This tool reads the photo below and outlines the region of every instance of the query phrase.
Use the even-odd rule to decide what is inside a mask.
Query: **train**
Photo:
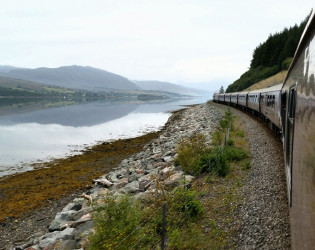
[[[315,19],[313,11],[302,35],[285,79],[283,83],[267,88],[257,90],[228,93],[217,93],[213,95],[213,101],[215,102],[237,107],[259,117],[261,117],[282,141],[285,165],[287,188],[288,203],[290,215],[291,245],[293,249],[315,249],[315,37]]]

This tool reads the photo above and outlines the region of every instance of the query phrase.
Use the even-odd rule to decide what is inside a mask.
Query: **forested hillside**
[[[287,70],[293,58],[296,49],[309,17],[309,16],[303,20],[300,25],[296,25],[288,29],[286,28],[281,32],[270,35],[267,40],[263,43],[259,44],[254,50],[249,70],[243,74],[240,78],[228,86],[225,92],[234,92],[241,91],[249,87],[255,83],[259,81],[267,78],[283,70]]]

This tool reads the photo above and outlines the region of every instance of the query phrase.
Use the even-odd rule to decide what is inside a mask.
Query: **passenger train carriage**
[[[234,106],[239,107],[263,118],[275,132],[280,133],[283,143],[283,150],[285,158],[285,164],[287,180],[288,199],[290,210],[290,223],[292,242],[292,248],[297,249],[315,249],[315,37],[315,18],[313,12],[304,31],[285,80],[283,84],[264,89],[234,93],[218,94],[214,94],[213,100],[222,103]]]
[[[281,95],[280,95],[282,84],[278,85],[264,89],[260,92],[260,112],[262,113],[263,117],[267,118],[269,122],[269,126],[276,132],[280,131],[281,125],[281,110],[280,99]]]
[[[261,93],[259,92],[262,90],[257,90],[255,91],[250,91],[248,95],[248,107],[250,111],[251,111],[253,115],[258,114],[261,112],[259,102]]]

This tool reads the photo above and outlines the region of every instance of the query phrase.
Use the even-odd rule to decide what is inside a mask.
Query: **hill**
[[[279,32],[269,36],[267,40],[259,45],[254,49],[252,58],[249,70],[242,74],[241,77],[228,86],[225,92],[236,92],[241,91],[260,81],[278,73],[284,70],[287,70],[292,60],[300,39],[310,15],[308,15],[305,19],[300,25],[295,25],[289,29],[285,28],[282,32]]]
[[[49,97],[72,97],[77,96],[88,95],[88,92],[71,89],[63,88],[61,87],[48,85],[35,82],[18,79],[11,78],[0,76],[0,97]]]
[[[75,90],[79,92],[89,93],[90,96],[92,92],[97,96],[102,95],[113,97],[118,96],[137,96],[143,99],[147,99],[166,98],[182,96],[204,96],[207,92],[200,90],[186,87],[168,82],[152,81],[131,81],[122,76],[99,69],[87,66],[75,66],[65,66],[57,68],[38,68],[34,69],[22,68],[18,68],[11,66],[0,66],[0,87],[8,89],[1,91],[3,96],[20,96],[23,90],[26,96],[45,93],[56,94],[58,91],[64,93],[66,89],[69,91]],[[8,88],[13,88],[10,91]]]
[[[17,67],[4,65],[0,65],[0,72],[5,73],[6,73],[12,70],[17,69]]]
[[[134,81],[136,85],[140,87],[141,89],[149,91],[159,91],[175,93],[180,95],[195,96],[203,96],[206,94],[205,91],[200,90],[192,88],[188,88],[180,85],[167,82],[154,81],[152,80],[150,81]]]
[[[138,90],[140,89],[137,85],[125,78],[121,76],[99,69],[91,67],[77,66],[64,66],[57,68],[38,68],[34,69],[18,68],[14,68],[5,72],[0,70],[0,74],[3,76],[13,78],[53,85],[67,88],[80,89],[92,91],[124,90]]]
[[[255,90],[265,88],[271,87],[278,84],[283,83],[287,74],[288,71],[286,70],[287,71],[282,71],[272,76],[258,82],[249,87],[250,88],[244,89],[247,91]]]

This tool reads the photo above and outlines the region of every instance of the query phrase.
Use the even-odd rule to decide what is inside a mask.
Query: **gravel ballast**
[[[243,195],[245,198],[245,202],[239,211],[241,219],[242,217],[241,228],[236,243],[237,249],[290,249],[290,235],[289,210],[287,197],[285,171],[283,155],[282,142],[276,138],[272,131],[258,120],[239,110],[233,109],[233,113],[241,117],[245,124],[245,130],[248,134],[250,151],[252,158],[251,169],[247,180],[243,187]]]

